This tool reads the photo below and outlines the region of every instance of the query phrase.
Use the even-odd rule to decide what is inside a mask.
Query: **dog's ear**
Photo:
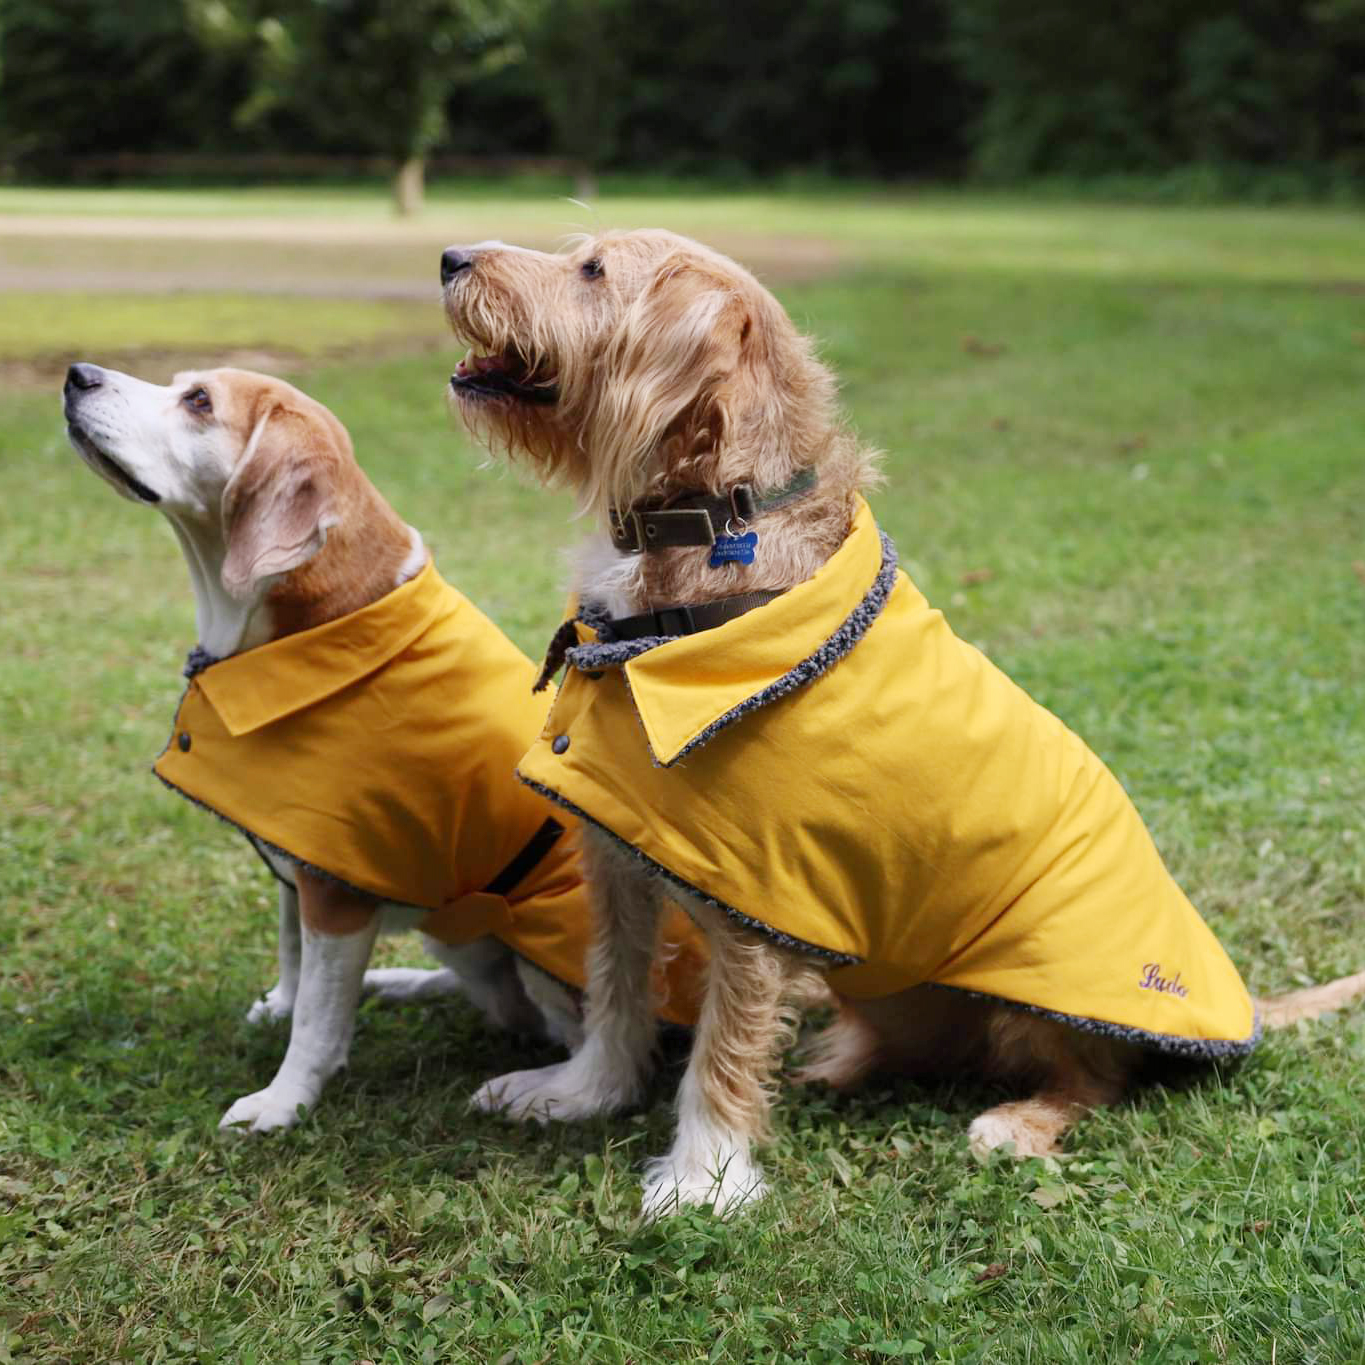
[[[602,482],[613,501],[628,501],[638,490],[650,456],[666,445],[670,461],[694,459],[719,444],[726,420],[722,389],[737,369],[751,323],[743,299],[718,276],[694,265],[665,265],[648,290],[630,306],[606,348],[602,364],[604,377],[594,421],[594,463],[602,472]]]
[[[245,600],[258,592],[266,579],[283,575],[312,559],[324,546],[329,528],[337,524],[331,477],[331,436],[316,419],[298,410],[272,404],[258,417],[249,442],[222,494],[222,514],[226,540],[226,553],[221,574],[223,586],[232,596]]]

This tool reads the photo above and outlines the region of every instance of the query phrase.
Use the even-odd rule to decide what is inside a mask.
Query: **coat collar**
[[[568,652],[571,665],[584,672],[618,664],[623,672],[655,762],[668,767],[746,713],[775,700],[823,673],[858,642],[882,609],[896,577],[896,553],[890,541],[880,535],[867,502],[858,497],[852,528],[840,548],[810,579],[739,618],[691,636],[610,644],[585,644]]]
[[[190,687],[198,686],[233,737],[248,733],[322,701],[381,668],[421,636],[440,615],[450,610],[453,595],[430,560],[417,575],[375,602],[346,616],[213,663],[196,674]]]

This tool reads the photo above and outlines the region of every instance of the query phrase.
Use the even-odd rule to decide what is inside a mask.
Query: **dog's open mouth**
[[[103,473],[109,480],[130,493],[138,500],[151,504],[160,503],[161,496],[132,475],[97,446],[82,429],[72,422],[68,422],[68,435],[73,444],[99,472]]]
[[[463,397],[508,399],[533,404],[552,404],[558,400],[558,386],[553,378],[544,374],[513,349],[494,355],[477,355],[472,348],[457,366],[450,380],[452,390]]]

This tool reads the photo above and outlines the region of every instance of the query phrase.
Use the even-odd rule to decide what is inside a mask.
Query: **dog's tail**
[[[1280,1029],[1301,1020],[1312,1020],[1331,1010],[1338,1009],[1365,995],[1365,970],[1330,982],[1274,997],[1256,1000],[1262,1023],[1266,1029]]]

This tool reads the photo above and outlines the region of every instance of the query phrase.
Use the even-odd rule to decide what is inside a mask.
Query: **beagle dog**
[[[439,579],[419,532],[403,523],[357,465],[346,429],[326,408],[277,378],[231,369],[181,374],[165,387],[83,362],[70,367],[63,390],[69,439],[86,463],[123,497],[163,512],[182,547],[193,588],[199,637],[172,735],[154,770],[168,785],[242,829],[279,881],[279,980],[247,1013],[251,1021],[293,1016],[287,1053],[271,1084],[230,1104],[219,1126],[260,1132],[292,1126],[346,1061],[362,989],[396,1000],[462,992],[499,1027],[577,1047],[584,1033],[578,1006],[590,918],[574,823],[516,781],[513,766],[542,728],[548,705],[530,694],[535,668],[478,609]],[[665,933],[668,963],[658,984],[659,1014],[685,1024],[694,1017],[693,982],[701,976],[700,943],[679,911]],[[365,970],[377,934],[418,926],[439,968]]]

